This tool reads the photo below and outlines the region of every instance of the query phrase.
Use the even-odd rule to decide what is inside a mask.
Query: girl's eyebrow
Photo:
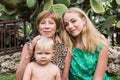
[[[74,20],[76,18],[71,18],[70,21]],[[63,22],[66,23],[68,22]]]
[[[76,18],[71,18],[70,21],[74,20]]]

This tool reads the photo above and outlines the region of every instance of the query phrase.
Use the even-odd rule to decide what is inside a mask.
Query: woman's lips
[[[50,31],[44,31],[45,34],[50,34]]]

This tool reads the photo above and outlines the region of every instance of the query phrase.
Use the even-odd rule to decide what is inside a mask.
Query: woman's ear
[[[82,17],[83,23],[85,26],[87,22],[87,19],[84,17]]]

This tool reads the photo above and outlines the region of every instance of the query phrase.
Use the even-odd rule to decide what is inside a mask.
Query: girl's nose
[[[73,24],[69,22],[69,28],[73,28]]]

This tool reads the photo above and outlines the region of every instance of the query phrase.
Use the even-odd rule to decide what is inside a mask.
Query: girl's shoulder
[[[96,51],[95,52],[99,54],[100,52],[101,54],[101,50],[102,51],[106,50],[104,51],[108,50],[108,46],[103,44],[99,44]]]

